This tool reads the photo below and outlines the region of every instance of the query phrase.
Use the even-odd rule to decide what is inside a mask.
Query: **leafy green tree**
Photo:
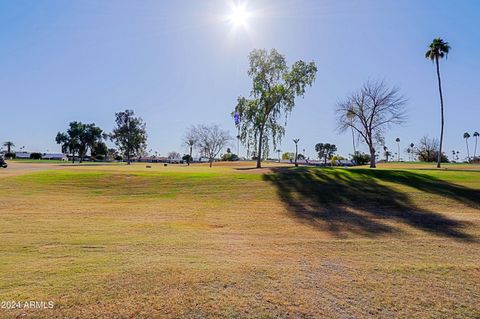
[[[252,51],[249,56],[250,65],[248,75],[253,79],[253,84],[250,99],[243,97],[238,98],[235,110],[231,116],[235,116],[235,111],[241,119],[239,125],[240,138],[243,144],[252,145],[258,150],[255,155],[257,160],[256,168],[261,168],[262,157],[268,157],[270,141],[275,148],[285,134],[285,127],[282,121],[291,112],[295,105],[295,98],[304,96],[306,87],[311,86],[315,79],[317,68],[314,62],[307,63],[301,60],[294,63],[289,70],[284,56],[274,49],[269,52],[265,50],[258,49]]]
[[[120,158],[121,161],[121,157],[117,150],[114,148],[108,148],[107,153],[107,158],[110,160],[117,160],[117,158]]]
[[[75,121],[69,123],[69,127],[66,132],[58,132],[55,139],[56,143],[61,145],[62,151],[64,153],[70,154],[72,157],[72,163],[75,163],[75,155],[80,154],[81,148],[81,144],[80,137],[83,133],[84,129],[84,125],[80,122]]]
[[[466,131],[463,135],[464,140],[465,139],[467,151],[467,161],[470,162],[469,148],[468,139],[470,138],[470,134],[467,132]]]
[[[99,143],[104,143],[102,142],[103,136],[103,130],[95,125],[94,122],[90,124],[82,124],[82,129],[79,140],[80,140],[80,148],[79,152],[80,158],[80,162],[82,162],[88,151],[92,152],[93,150],[95,156],[95,151]],[[104,153],[97,155],[105,155],[107,151],[100,151]],[[105,147],[106,150],[106,144]]]
[[[81,122],[74,121],[74,122],[69,123],[69,128],[66,133],[57,133],[56,142],[62,145],[62,152],[68,152],[72,154],[72,162],[75,162],[75,154],[78,153],[80,162],[82,162],[88,151],[94,151],[96,145],[102,141],[103,137],[103,131],[93,123],[91,124],[84,124]]]
[[[376,145],[384,143],[384,132],[394,124],[403,124],[406,118],[405,113],[405,108],[406,100],[399,93],[398,88],[390,88],[382,81],[365,83],[361,89],[347,97],[346,99],[338,103],[336,111],[337,115],[338,131],[343,132],[350,128],[354,129],[368,147],[370,152],[370,168],[376,168]]]
[[[446,58],[451,48],[449,44],[440,38],[435,38],[431,43],[428,49],[425,54],[425,58],[429,59],[436,64],[436,71],[438,83],[438,87],[440,99],[441,111],[441,128],[439,148],[437,162],[437,168],[441,168],[441,161],[443,140],[444,130],[444,105],[442,89],[441,78],[440,73],[439,60],[445,57]]]
[[[192,162],[193,159],[192,158],[189,154],[185,154],[182,158],[182,160],[186,161],[188,165]]]
[[[295,155],[293,152],[284,152],[282,155],[282,160],[293,160]]]
[[[93,145],[93,148],[91,148],[91,157],[97,159],[97,160],[101,160],[105,159],[109,157],[109,151],[108,147],[105,142],[101,141],[99,141]]]
[[[7,147],[7,153],[11,154],[11,149],[16,146],[15,145],[12,141],[7,141],[2,144],[4,145],[2,146]]]
[[[145,151],[146,147],[147,138],[146,125],[142,118],[135,116],[134,110],[124,110],[126,111],[119,112],[115,114],[116,120],[115,118],[116,125],[110,137],[124,155],[127,160],[127,164],[130,165],[132,157],[140,155]]]
[[[331,159],[333,155],[337,150],[337,148],[335,144],[323,143],[318,143],[314,146],[317,153],[318,153],[319,159],[324,159],[324,163],[326,166],[327,162],[327,159]]]
[[[473,159],[475,162],[476,157],[476,153],[477,147],[478,138],[480,135],[478,132],[474,132],[473,135],[475,138],[475,143],[474,152]]]

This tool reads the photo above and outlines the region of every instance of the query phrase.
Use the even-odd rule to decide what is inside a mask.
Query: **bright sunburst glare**
[[[229,22],[235,27],[246,27],[248,22],[248,20],[251,15],[251,14],[247,9],[245,4],[239,4],[235,5],[232,5],[232,11],[230,15],[228,17]]]

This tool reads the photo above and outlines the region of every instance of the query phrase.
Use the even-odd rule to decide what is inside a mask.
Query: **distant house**
[[[83,161],[87,161],[87,162],[92,160],[90,156],[87,155],[83,157]],[[72,161],[73,159],[73,155],[67,154],[69,155],[65,155],[68,161]],[[80,156],[78,155],[79,154],[75,155],[75,160],[78,161],[80,160]]]
[[[163,163],[180,164],[184,163],[184,160],[182,159],[170,159],[166,157],[150,156],[146,156],[144,157],[140,157],[136,160],[139,162],[158,163]]]
[[[337,160],[337,166],[353,166],[356,164],[353,161],[344,159],[345,160]]]
[[[65,161],[67,160],[67,156],[65,154],[59,153],[43,153],[42,155],[42,159],[51,160],[60,160]]]
[[[18,159],[30,159],[30,157],[31,153],[29,152],[16,152],[15,154],[15,158]]]

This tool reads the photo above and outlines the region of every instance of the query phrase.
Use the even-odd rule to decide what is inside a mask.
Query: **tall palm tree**
[[[298,137],[297,139],[293,139],[293,141],[295,144],[295,167],[298,167],[297,159],[298,157],[298,143],[300,139]]]
[[[475,162],[476,154],[477,146],[478,138],[480,135],[480,133],[476,132],[474,132],[473,135],[475,138],[475,145],[474,150],[473,159]]]
[[[470,134],[467,132],[466,131],[463,135],[463,139],[464,138],[466,142],[467,152],[467,159],[469,163],[470,161],[469,150],[468,139],[470,138]]]
[[[11,153],[11,148],[16,146],[15,145],[14,143],[10,141],[5,141],[7,142],[4,142],[3,146],[7,147],[7,153]]]
[[[189,156],[187,161],[187,165],[189,166],[192,159],[192,155],[193,147],[195,146],[196,140],[192,138],[187,138],[185,141],[185,142],[189,149]]]
[[[443,142],[444,124],[444,105],[443,98],[441,81],[439,64],[439,60],[444,57],[447,57],[451,47],[449,46],[448,42],[446,42],[440,38],[435,38],[429,46],[429,48],[425,54],[425,58],[429,59],[436,64],[436,69],[438,84],[440,98],[441,110],[441,126],[440,141],[439,150],[437,158],[437,168],[440,168],[441,164],[442,146]]]
[[[414,143],[410,143],[410,146],[412,154],[412,162],[414,159],[414,145],[415,147]]]
[[[399,163],[400,159],[400,148],[399,144],[400,142],[400,138],[396,138],[397,146],[398,151],[397,153],[398,155],[397,160]]]

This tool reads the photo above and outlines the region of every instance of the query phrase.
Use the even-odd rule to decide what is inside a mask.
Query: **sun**
[[[232,11],[230,15],[228,17],[229,22],[235,27],[246,27],[248,22],[248,20],[251,15],[251,13],[249,12],[244,4],[238,4],[240,5],[236,5],[232,6]]]

